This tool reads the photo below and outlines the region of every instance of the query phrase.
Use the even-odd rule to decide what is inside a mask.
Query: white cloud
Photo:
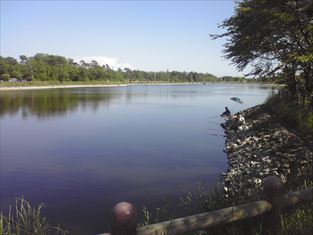
[[[99,65],[109,65],[112,69],[116,70],[119,68],[123,69],[128,68],[132,70],[136,69],[131,65],[128,63],[121,63],[118,58],[114,57],[96,56],[87,56],[85,57],[80,57],[75,59],[75,62],[79,62],[82,60],[83,60],[88,63],[89,63],[94,60],[95,61],[97,61]]]

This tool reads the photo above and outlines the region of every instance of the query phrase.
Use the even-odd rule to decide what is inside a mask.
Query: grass
[[[260,200],[262,188],[256,189],[249,191],[247,185],[243,184],[241,185],[242,189],[239,193],[229,195],[227,198],[220,186],[216,186],[213,190],[205,187],[202,185],[194,192],[184,192],[184,195],[180,198],[180,202],[175,206],[170,207],[168,203],[166,203],[161,207],[157,208],[150,212],[145,206],[143,209],[143,222],[140,226],[161,222],[184,216],[221,209],[232,206],[247,203],[253,201]],[[301,206],[291,211],[284,211],[281,217],[282,231],[281,235],[291,235],[289,234],[305,235],[312,234],[313,230],[313,201],[311,203]],[[263,219],[261,215],[256,217],[218,226],[207,229],[203,229],[185,233],[185,235],[255,235],[263,234]],[[294,191],[306,188],[313,187],[313,180],[311,180],[308,184],[306,180],[300,186],[288,189],[288,191]],[[184,210],[185,213],[181,214],[177,213],[179,208]]]
[[[44,206],[45,205],[41,204],[37,207],[31,206],[29,202],[22,198],[17,198],[15,201],[15,206],[13,212],[11,206],[7,216],[0,214],[0,234],[7,235],[64,235],[69,233],[63,229],[59,226],[51,226],[48,222],[46,218],[42,216],[41,211]]]
[[[289,215],[286,212],[283,216],[282,221],[283,230],[284,234],[296,234],[294,233],[301,234],[312,234],[313,230],[313,203],[303,206],[297,209],[293,214]]]

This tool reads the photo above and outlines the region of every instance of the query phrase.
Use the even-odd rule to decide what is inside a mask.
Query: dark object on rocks
[[[221,114],[222,117],[226,116],[230,116],[230,114],[231,114],[229,109],[227,108],[229,107],[225,107],[225,109],[226,111]]]

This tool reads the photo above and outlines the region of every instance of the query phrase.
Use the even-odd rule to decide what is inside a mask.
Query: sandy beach
[[[0,91],[18,90],[26,90],[43,89],[47,89],[72,88],[79,88],[96,87],[124,87],[129,86],[129,84],[125,84],[107,85],[106,84],[100,85],[102,84],[89,85],[85,84],[87,85],[59,85],[41,86],[29,86],[11,87],[0,87]]]
[[[92,84],[72,85],[58,85],[38,86],[19,86],[5,87],[1,87],[0,85],[0,91],[5,91],[22,90],[26,90],[45,89],[51,89],[70,88],[84,88],[101,87],[105,88],[116,87],[125,87],[135,85],[140,85],[144,86],[151,85],[198,85],[203,83],[134,83],[132,84]]]

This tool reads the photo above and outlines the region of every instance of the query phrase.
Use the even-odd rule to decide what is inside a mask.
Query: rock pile
[[[223,173],[224,181],[224,190],[226,194],[230,192],[234,193],[239,191],[244,184],[245,189],[258,189],[262,184],[262,179],[269,175],[278,175],[285,182],[290,182],[306,173],[308,171],[312,171],[313,161],[313,154],[308,147],[304,145],[300,138],[295,135],[278,123],[273,121],[270,115],[262,111],[261,106],[256,106],[230,117],[222,126],[225,130],[226,136],[225,150],[227,154],[229,167],[227,172]]]

